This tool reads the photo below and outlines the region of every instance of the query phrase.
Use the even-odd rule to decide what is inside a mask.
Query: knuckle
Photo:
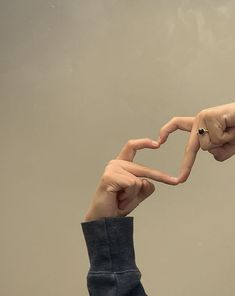
[[[131,180],[130,179],[128,183],[129,187],[134,187],[136,185],[136,181],[132,179]]]
[[[172,123],[177,123],[179,119],[179,117],[174,116],[171,120]]]
[[[103,182],[109,182],[111,179],[112,173],[110,171],[106,170],[105,171],[102,176],[101,178]]]
[[[127,146],[129,147],[133,147],[135,142],[135,140],[133,139],[131,139],[127,141]]]
[[[117,163],[115,162],[118,160],[115,159],[110,160],[107,164],[107,166],[112,166]]]
[[[202,116],[204,116],[208,113],[208,109],[203,109],[198,113]]]
[[[212,117],[212,110],[208,109],[203,109],[203,110],[199,112],[199,115],[200,119],[204,119],[204,120],[208,119]]]
[[[201,119],[205,117],[207,111],[208,110],[204,109],[202,110],[198,113],[196,117],[199,119]]]
[[[131,179],[129,184],[130,184],[131,187],[137,187],[138,188],[142,186],[142,184],[140,180],[136,179]]]
[[[178,121],[178,117],[174,116],[175,117],[172,117],[166,125],[166,126],[171,125],[169,126],[176,124]]]
[[[209,109],[207,109],[204,116],[205,119],[208,120],[214,117],[213,111]]]
[[[223,114],[221,117],[221,118],[224,122],[228,122],[229,118],[229,115],[227,114]]]
[[[200,113],[198,113],[195,117],[195,121],[199,119],[200,115]]]

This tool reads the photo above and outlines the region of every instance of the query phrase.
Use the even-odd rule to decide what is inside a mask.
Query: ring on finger
[[[204,134],[209,132],[209,130],[204,128],[198,128],[198,134],[200,135],[204,135]]]

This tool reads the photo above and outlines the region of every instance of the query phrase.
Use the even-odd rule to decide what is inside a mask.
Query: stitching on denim
[[[110,243],[110,239],[107,228],[107,223],[106,219],[104,219],[105,227],[106,234],[108,239],[108,243],[109,255],[111,267],[112,272],[113,270],[113,263],[111,255],[111,253],[110,248],[111,250]],[[116,274],[110,273],[114,275],[116,286],[115,284],[116,288],[115,286],[116,289],[116,293],[114,293],[118,296],[118,283]]]
[[[110,247],[110,239],[108,234],[106,221],[104,218],[105,229],[106,235],[108,242],[108,249],[110,262],[111,268],[112,271],[113,269],[113,265],[111,256]]]
[[[117,286],[116,284],[116,296],[120,295],[119,294],[119,283],[118,278],[115,272],[114,275]]]
[[[140,271],[138,270],[126,270],[122,271],[118,271],[114,272],[106,271],[91,271],[87,274],[119,274],[130,273],[134,272],[132,273],[139,273],[140,275]]]

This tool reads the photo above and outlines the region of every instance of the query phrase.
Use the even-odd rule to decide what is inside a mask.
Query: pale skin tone
[[[119,153],[117,157],[109,162],[106,167],[103,175],[98,185],[94,196],[85,218],[85,221],[89,221],[101,218],[108,217],[125,216],[134,210],[138,205],[155,191],[155,187],[153,183],[148,180],[149,179],[174,185],[178,183],[176,178],[167,175],[157,170],[153,169],[134,163],[133,160],[137,150],[146,148],[155,149],[159,148],[159,143],[154,142],[150,139],[146,138],[142,139],[137,139],[129,140]]]
[[[161,145],[168,139],[169,134],[179,129],[181,130],[190,132],[189,140],[186,146],[184,155],[179,175],[178,180],[181,183],[185,182],[189,176],[196,158],[198,152],[200,148],[205,151],[207,151],[212,154],[217,161],[222,161],[226,160],[235,154],[235,102],[230,104],[228,104],[210,108],[203,110],[194,117],[175,117],[161,128],[158,141]],[[203,135],[198,135],[198,128],[204,128],[209,131]]]
[[[150,180],[161,182],[171,185],[175,185],[185,182],[189,176],[196,158],[197,152],[201,149],[212,154],[216,160],[223,161],[235,154],[235,103],[204,109],[194,117],[175,117],[162,127],[159,134],[159,138],[156,142],[148,138],[129,140],[117,156],[106,165],[105,170],[97,187],[89,208],[85,216],[85,221],[90,221],[106,217],[110,217],[125,216],[132,212],[138,205],[155,191],[155,185]],[[186,146],[181,168],[178,177],[172,177],[153,168],[149,168],[133,162],[136,151],[143,149],[158,149],[167,139],[170,134],[178,129],[190,132],[189,140]],[[204,135],[198,135],[198,128],[204,128],[208,130]]]

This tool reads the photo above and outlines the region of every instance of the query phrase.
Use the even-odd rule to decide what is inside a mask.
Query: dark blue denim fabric
[[[86,242],[90,263],[90,268],[87,277],[87,284],[89,295],[94,296],[147,296],[140,281],[141,277],[141,274],[135,263],[135,256],[133,238],[133,217],[117,217],[113,218],[104,218],[104,219],[81,223],[83,232]]]

